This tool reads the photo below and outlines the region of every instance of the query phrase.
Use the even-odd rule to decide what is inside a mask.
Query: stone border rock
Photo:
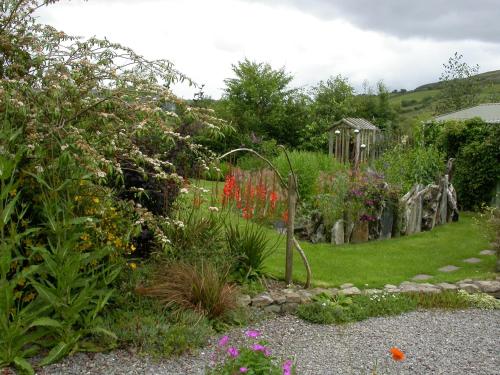
[[[251,299],[249,295],[242,295],[238,301],[241,306],[249,306],[262,309],[267,312],[278,313],[290,313],[295,311],[298,305],[310,302],[314,296],[323,293],[333,296],[341,293],[347,296],[363,294],[373,294],[385,292],[394,293],[439,293],[442,291],[453,291],[464,290],[470,293],[479,293],[479,292],[491,294],[497,298],[500,298],[500,276],[497,276],[496,280],[480,280],[464,279],[453,284],[444,282],[436,284],[411,282],[409,281],[402,282],[399,286],[386,284],[383,289],[367,289],[361,290],[352,284],[343,284],[340,288],[320,288],[304,289],[291,287],[285,289],[268,291],[257,295]]]

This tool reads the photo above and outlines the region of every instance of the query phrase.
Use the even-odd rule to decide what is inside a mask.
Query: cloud
[[[62,1],[39,12],[40,20],[73,35],[104,37],[130,47],[150,59],[165,58],[173,62],[176,68],[200,84],[205,84],[204,92],[216,98],[223,92],[224,80],[233,76],[231,65],[246,58],[260,62],[269,62],[275,69],[283,67],[295,77],[292,85],[305,87],[310,86],[333,75],[341,74],[347,77],[359,90],[365,78],[374,83],[382,78],[391,89],[412,88],[438,79],[444,62],[456,51],[463,53],[468,63],[480,65],[482,71],[497,69],[500,65],[500,44],[474,40],[450,40],[418,37],[406,38],[359,26],[347,16],[328,16],[326,8],[322,17],[282,1],[278,5],[246,0],[140,0],[90,0],[86,2],[75,0],[70,2]],[[187,98],[192,97],[196,89],[182,85],[175,87],[175,92]],[[320,12],[317,4],[326,2],[311,0],[311,7]]]
[[[496,43],[500,42],[500,5],[499,0],[374,0],[275,0],[274,4],[296,7],[302,11],[309,13],[326,20],[342,18],[363,29],[379,31],[402,38],[413,38],[417,37],[441,40],[465,40],[470,39]],[[267,2],[264,0],[247,0],[251,2]]]

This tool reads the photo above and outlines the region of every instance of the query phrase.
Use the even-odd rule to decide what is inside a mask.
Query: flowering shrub
[[[256,340],[261,336],[260,332],[253,330],[248,330],[245,334],[248,341],[245,346],[236,347],[231,344],[231,339],[227,336],[223,336],[219,341],[214,356],[214,363],[208,373],[214,375],[227,375],[242,374],[265,375],[291,375],[296,373],[294,364],[292,360],[286,360],[280,365],[277,358],[273,355],[268,343],[263,340]]]

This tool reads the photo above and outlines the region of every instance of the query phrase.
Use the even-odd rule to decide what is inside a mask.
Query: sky
[[[422,84],[437,81],[448,58],[456,52],[463,54],[465,61],[471,65],[479,64],[481,72],[500,69],[500,0],[242,0],[63,0],[38,11],[39,21],[53,26],[69,34],[85,37],[95,36],[123,44],[150,59],[169,59],[177,69],[204,87],[205,94],[217,99],[224,93],[224,79],[233,78],[232,65],[246,58],[258,62],[267,62],[275,69],[283,68],[295,78],[290,85],[307,89],[332,76],[344,75],[359,92],[366,79],[373,86],[381,79],[391,90],[404,88],[410,90]],[[173,87],[175,93],[185,98],[191,98],[198,89],[183,84]]]

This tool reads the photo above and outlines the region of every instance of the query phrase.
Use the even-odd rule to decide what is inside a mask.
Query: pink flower
[[[230,356],[234,358],[238,356],[239,354],[239,353],[238,349],[234,347],[229,347],[231,348],[228,348],[227,352]]]
[[[244,367],[240,367],[239,370],[240,373],[244,373],[248,372],[248,368]]]
[[[251,347],[252,350],[255,351],[264,351],[265,349],[265,347],[263,345],[259,344],[253,344]]]
[[[218,345],[219,347],[223,347],[227,345],[229,341],[229,337],[226,335],[227,336],[223,336],[218,342]]]
[[[291,375],[291,370],[293,362],[290,360],[288,360],[284,362],[282,367],[283,371],[283,375]]]
[[[247,337],[256,338],[260,336],[261,335],[259,331],[253,330],[247,330],[249,331],[245,331],[247,332],[245,333]]]

